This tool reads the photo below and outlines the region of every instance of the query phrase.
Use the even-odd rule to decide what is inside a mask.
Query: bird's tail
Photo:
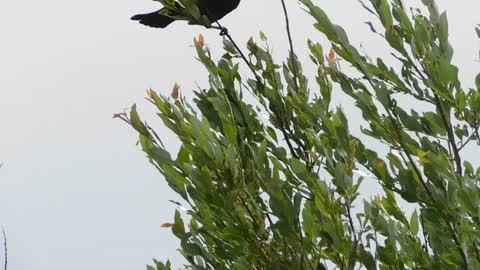
[[[132,17],[131,16],[131,20],[135,20],[140,22],[141,24],[152,27],[157,28],[164,28],[174,21],[175,20],[171,18],[160,14],[160,10],[154,12],[145,14],[139,14]]]

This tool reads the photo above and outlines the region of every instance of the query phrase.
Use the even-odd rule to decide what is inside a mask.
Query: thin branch
[[[450,145],[451,145],[454,156],[454,160],[456,165],[457,173],[457,175],[462,176],[462,164],[461,159],[457,145],[456,146],[455,136],[453,132],[451,123],[447,118],[444,110],[440,100],[437,94],[435,93],[434,92],[436,102],[444,125],[446,130]]]
[[[227,37],[229,40],[234,46],[236,50],[240,55],[244,62],[246,63],[258,82],[262,84],[262,85],[266,85],[265,84],[261,78],[256,72],[252,65],[243,52],[237,44],[233,39],[233,37],[229,34],[228,29],[224,27],[218,22],[215,23],[218,25],[218,28],[214,27],[216,29],[220,29],[221,33],[220,34]],[[292,144],[291,143],[286,130],[283,123],[282,119],[281,119],[279,114],[274,107],[272,107],[272,111],[279,122],[280,129],[283,135],[292,154],[295,158],[299,158],[295,151]]]
[[[295,151],[290,141],[290,137],[288,137],[289,133],[286,131],[290,131],[288,126],[286,125],[288,124],[284,124],[283,120],[280,116],[280,115],[277,111],[274,106],[271,106],[271,109],[279,124],[281,131],[290,150],[293,156],[298,159],[300,157],[299,156]],[[275,89],[276,91],[280,93],[282,91],[279,88],[277,83],[275,69],[272,69],[271,73],[273,85],[272,85]],[[269,52],[269,60],[271,61],[272,65],[274,65],[274,61],[271,55],[270,50]],[[298,142],[294,139],[298,146],[300,146]]]
[[[478,123],[474,129],[474,130],[470,136],[468,138],[458,149],[458,151],[460,151],[472,140],[477,137],[477,133],[480,127],[480,123]]]
[[[4,227],[2,227],[2,231],[4,240],[4,270],[7,270],[8,260],[8,254],[7,243],[7,239]]]
[[[438,108],[440,112],[442,120],[444,124],[446,129],[449,142],[450,146],[451,145],[454,156],[454,159],[456,164],[457,174],[461,176],[462,174],[462,167],[460,155],[455,141],[455,137],[452,128],[451,124],[446,118],[445,112],[442,105],[440,100],[437,94],[432,90],[435,100],[435,104]],[[410,57],[408,57],[409,60],[414,68],[420,76],[423,81],[427,80],[427,78],[422,74],[426,73],[428,77],[428,73],[425,72],[425,69],[421,63],[420,65],[422,66],[423,72],[418,68]]]
[[[290,150],[290,151],[295,158],[299,159],[299,155],[297,155],[295,149],[294,149],[287,132],[284,126],[283,120],[282,120],[280,115],[274,107],[272,106],[271,108],[274,115],[277,119],[279,122],[279,126],[281,131]]]
[[[424,188],[432,201],[435,202],[432,192],[428,188],[427,183],[424,181],[419,169],[418,169],[411,156],[406,146],[402,136],[401,129],[397,125],[397,123],[388,109],[387,112],[391,118],[394,127],[397,129],[399,142],[402,148],[414,169],[420,180]],[[469,269],[468,265],[468,261],[460,242],[457,236],[455,231],[450,222],[446,217],[442,217],[448,225],[449,231],[453,237],[454,241],[458,246],[459,251],[466,266],[468,270]]]
[[[359,242],[356,234],[352,216],[351,211],[351,205],[349,199],[347,199],[346,204],[347,215],[350,227],[352,231],[352,233],[354,240],[354,244],[350,254],[348,264],[349,264],[348,268],[350,269],[354,269],[356,262],[356,251],[358,243]]]
[[[422,234],[424,239],[424,243],[423,248],[424,246],[424,250],[428,255],[428,247],[429,245],[427,231],[426,233],[424,221],[422,214],[420,212],[420,221],[422,228]]]
[[[462,168],[461,159],[458,148],[456,144],[452,126],[450,121],[447,120],[445,112],[441,103],[440,99],[436,93],[432,91],[434,95],[436,105],[440,113],[441,117],[446,129],[447,133],[448,140],[451,147],[454,155],[454,159],[456,166],[457,175],[462,176]],[[442,217],[447,224],[449,231],[452,236],[454,241],[458,247],[461,256],[464,262],[467,269],[470,269],[468,259],[463,248],[462,247],[461,243],[458,238],[454,228],[450,221],[451,220],[444,216]],[[426,79],[416,65],[411,62],[423,80],[425,81]],[[424,72],[428,75],[425,71],[425,69],[422,65]]]
[[[466,269],[470,269],[469,264],[469,262],[466,254],[463,248],[462,247],[461,243],[458,238],[454,228],[452,224],[451,225],[450,220],[448,220],[444,219],[447,224],[447,226],[452,236],[454,241],[456,244],[462,258],[465,264]]]
[[[389,109],[385,105],[384,107],[397,133],[398,137],[398,142],[410,163],[415,172],[419,178],[420,181],[422,185],[432,202],[436,201],[435,200],[433,195],[429,188],[428,189],[427,183],[423,178],[422,174],[420,170],[415,163],[403,139],[403,133],[402,128],[398,126],[397,121],[399,121],[398,116],[395,112],[395,117],[393,117],[393,116]]]
[[[229,40],[234,46],[236,50],[240,55],[241,57],[248,66],[251,71],[255,77],[257,81],[263,84],[261,77],[257,74],[253,67],[253,66],[249,60],[247,58],[243,52],[237,44],[229,33],[228,29],[224,27],[217,21],[216,23],[218,26],[220,30],[220,34],[223,36],[226,36]]]
[[[351,213],[351,205],[349,201],[348,200],[346,207],[347,205],[347,215],[349,223],[350,229],[352,230],[352,234],[354,238],[354,241],[357,242],[357,236],[355,231],[355,227],[353,221],[353,219]]]
[[[260,227],[261,226],[261,222],[259,221],[257,221],[257,219],[253,213],[251,211],[246,202],[240,194],[237,195],[239,196],[237,196],[244,207],[247,211],[248,214],[252,220],[253,223]],[[271,264],[272,262],[272,260],[265,249],[265,242],[263,241],[255,241],[255,243],[260,242],[260,250],[261,250],[263,254],[262,254]],[[255,236],[259,237],[257,234],[257,232],[255,232]],[[256,237],[255,240],[258,240]]]
[[[390,107],[389,109],[385,104],[383,107],[387,113],[390,120],[391,120],[396,132],[398,136],[398,142],[406,155],[415,172],[419,179],[427,194],[432,201],[435,201],[432,192],[428,189],[427,182],[424,180],[420,170],[416,165],[404,141],[403,142],[402,130],[400,126],[398,126],[396,121],[399,121],[397,113],[395,111],[395,117],[393,117]],[[377,86],[368,75],[364,73],[369,84],[375,89]],[[346,47],[342,44],[342,48],[351,56],[353,57],[348,47]],[[414,65],[412,66],[418,70],[418,68]],[[383,125],[381,126],[387,131],[388,131]]]
[[[286,24],[286,29],[288,37],[290,49],[290,56],[293,72],[295,89],[297,93],[299,91],[298,76],[298,70],[296,58],[294,51],[293,41],[292,38],[288,13],[285,3],[285,0],[281,0],[282,5],[284,13]]]

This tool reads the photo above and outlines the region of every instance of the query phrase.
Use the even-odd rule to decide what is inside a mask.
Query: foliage
[[[453,49],[448,40],[449,33],[447,15],[439,13],[433,0],[422,1],[428,13],[413,9],[411,15],[400,0],[371,0],[362,6],[378,17],[382,29],[378,31],[370,22],[371,29],[388,43],[397,62],[390,65],[379,58],[374,62],[351,44],[344,29],[332,23],[324,11],[309,0],[300,1],[316,21],[314,27],[328,38],[332,51],[326,54],[322,45],[313,41],[308,42],[312,60],[317,68],[314,84],[308,82],[300,61],[293,55],[284,63],[275,62],[264,34],[248,42],[248,59],[244,58],[255,75],[251,80],[240,74],[236,45],[229,40],[224,41],[225,54],[216,62],[204,44],[195,40],[195,48],[209,75],[209,87],[195,92],[194,107],[180,96],[177,87],[172,98],[157,95],[152,89],[148,98],[156,107],[165,126],[178,136],[182,146],[175,157],[168,152],[153,129],[141,120],[134,105],[129,116],[119,115],[139,133],[141,146],[154,166],[162,173],[171,188],[190,205],[187,224],[177,210],[172,224],[167,224],[181,243],[180,250],[192,269],[352,269],[360,267],[367,269],[480,269],[480,169],[464,158],[463,151],[468,147],[475,148],[480,124],[480,73],[475,82],[476,89],[465,89],[458,79],[458,67],[452,64]],[[351,134],[348,123],[349,118],[342,109],[331,106],[332,96],[340,90],[353,99],[364,120],[363,135],[388,147],[386,154]],[[369,199],[358,191],[364,179],[363,185],[380,184],[384,192]],[[147,269],[171,269],[170,263],[156,262]],[[398,205],[402,200],[411,203],[416,209],[408,213]],[[353,67],[348,73],[340,69],[340,59]],[[256,100],[247,104],[245,95],[253,96]],[[407,108],[403,103],[412,104],[417,110]]]

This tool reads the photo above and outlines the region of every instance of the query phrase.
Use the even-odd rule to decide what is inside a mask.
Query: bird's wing
[[[164,28],[174,21],[174,19],[170,17],[161,14],[163,9],[161,9],[154,12],[144,14],[140,14],[136,15],[131,18],[133,20],[139,21],[141,24],[152,27],[157,28]]]

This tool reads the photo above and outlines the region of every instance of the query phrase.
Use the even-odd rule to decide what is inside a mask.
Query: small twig
[[[4,270],[7,270],[8,260],[8,254],[7,243],[7,239],[4,227],[2,227],[2,231],[4,240]]]
[[[290,49],[290,55],[293,72],[294,79],[295,91],[297,92],[299,91],[298,78],[298,73],[296,57],[294,51],[293,41],[292,38],[288,13],[285,3],[285,0],[281,0],[282,5],[285,17],[286,25],[286,29],[288,37]]]

